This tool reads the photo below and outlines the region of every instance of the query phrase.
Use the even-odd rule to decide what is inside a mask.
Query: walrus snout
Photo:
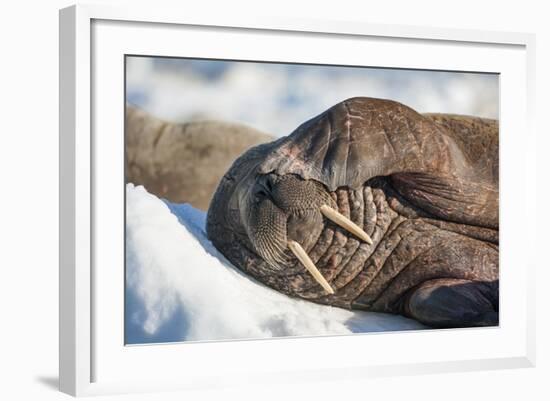
[[[320,201],[313,191],[312,184],[294,177],[281,177],[274,174],[264,174],[257,177],[245,196],[241,198],[240,207],[242,220],[249,240],[257,254],[261,256],[275,271],[281,274],[292,274],[296,273],[294,256],[288,245],[289,241],[299,242],[300,246],[309,249],[313,246],[322,229],[323,218],[317,205]]]
[[[305,180],[293,175],[279,176],[275,174],[267,174],[258,177],[249,195],[250,199],[245,202],[247,209],[244,214],[249,239],[258,254],[276,271],[283,274],[293,274],[305,268],[328,294],[334,294],[333,290],[307,254],[314,247],[325,228],[326,220],[331,221],[365,242],[372,244],[371,238],[358,226],[338,211],[338,207],[327,189],[321,184],[313,180]],[[296,260],[301,263],[296,265]]]

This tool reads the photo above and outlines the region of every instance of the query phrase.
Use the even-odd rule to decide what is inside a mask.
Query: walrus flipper
[[[411,291],[409,296],[404,305],[404,314],[423,323],[432,327],[465,327],[498,326],[499,322],[498,313],[498,280],[490,283],[456,279],[434,279],[423,283]]]

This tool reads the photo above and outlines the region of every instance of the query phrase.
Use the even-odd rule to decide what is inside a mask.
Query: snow
[[[231,265],[212,245],[205,235],[205,213],[186,204],[172,204],[149,193],[141,186],[127,184],[126,191],[126,343],[150,343],[184,341],[266,338],[285,336],[338,335],[353,333],[421,329],[422,325],[405,317],[376,313],[353,311],[320,305],[286,296],[260,284]]]

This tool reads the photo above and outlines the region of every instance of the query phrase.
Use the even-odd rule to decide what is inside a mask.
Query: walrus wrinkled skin
[[[422,115],[397,102],[370,98],[353,98],[342,102],[303,124],[287,137],[251,149],[238,158],[222,179],[210,205],[207,218],[207,234],[217,249],[235,266],[265,284],[288,295],[338,307],[401,314],[433,327],[498,326],[499,286],[499,258],[498,121],[445,114]],[[353,224],[337,222],[336,211]],[[310,272],[316,268],[321,277],[316,280]]]

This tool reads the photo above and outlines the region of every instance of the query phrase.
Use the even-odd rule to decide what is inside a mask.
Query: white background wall
[[[0,344],[0,399],[52,400],[68,398],[57,392],[57,330],[58,194],[58,71],[58,8],[70,5],[71,1],[53,0],[28,0],[20,2],[3,2],[1,6],[0,40],[2,53],[0,68],[1,129],[0,166],[1,201],[0,206],[0,301],[1,309]],[[277,1],[249,3],[235,0],[222,2],[180,0],[177,4],[190,10],[199,7],[223,14],[247,12],[256,7],[258,13],[327,19],[360,19],[371,22],[513,31],[537,32],[537,120],[539,159],[538,192],[540,214],[539,233],[527,233],[545,249],[548,235],[543,228],[549,224],[548,214],[542,214],[548,194],[549,157],[545,155],[549,148],[547,116],[550,62],[550,34],[545,2],[524,0],[520,2],[477,1],[345,1],[330,2],[331,7],[323,7],[320,1]],[[332,382],[281,387],[276,384],[267,389],[229,390],[222,394],[220,390],[192,394],[134,395],[119,397],[134,400],[205,399],[276,400],[307,399],[318,400],[399,399],[446,400],[540,400],[549,398],[548,381],[550,377],[548,290],[550,279],[548,264],[541,259],[537,274],[537,312],[538,362],[536,368],[515,370],[372,379],[359,382]],[[122,4],[136,1],[95,1]],[[167,1],[154,0],[155,6],[160,7]]]

